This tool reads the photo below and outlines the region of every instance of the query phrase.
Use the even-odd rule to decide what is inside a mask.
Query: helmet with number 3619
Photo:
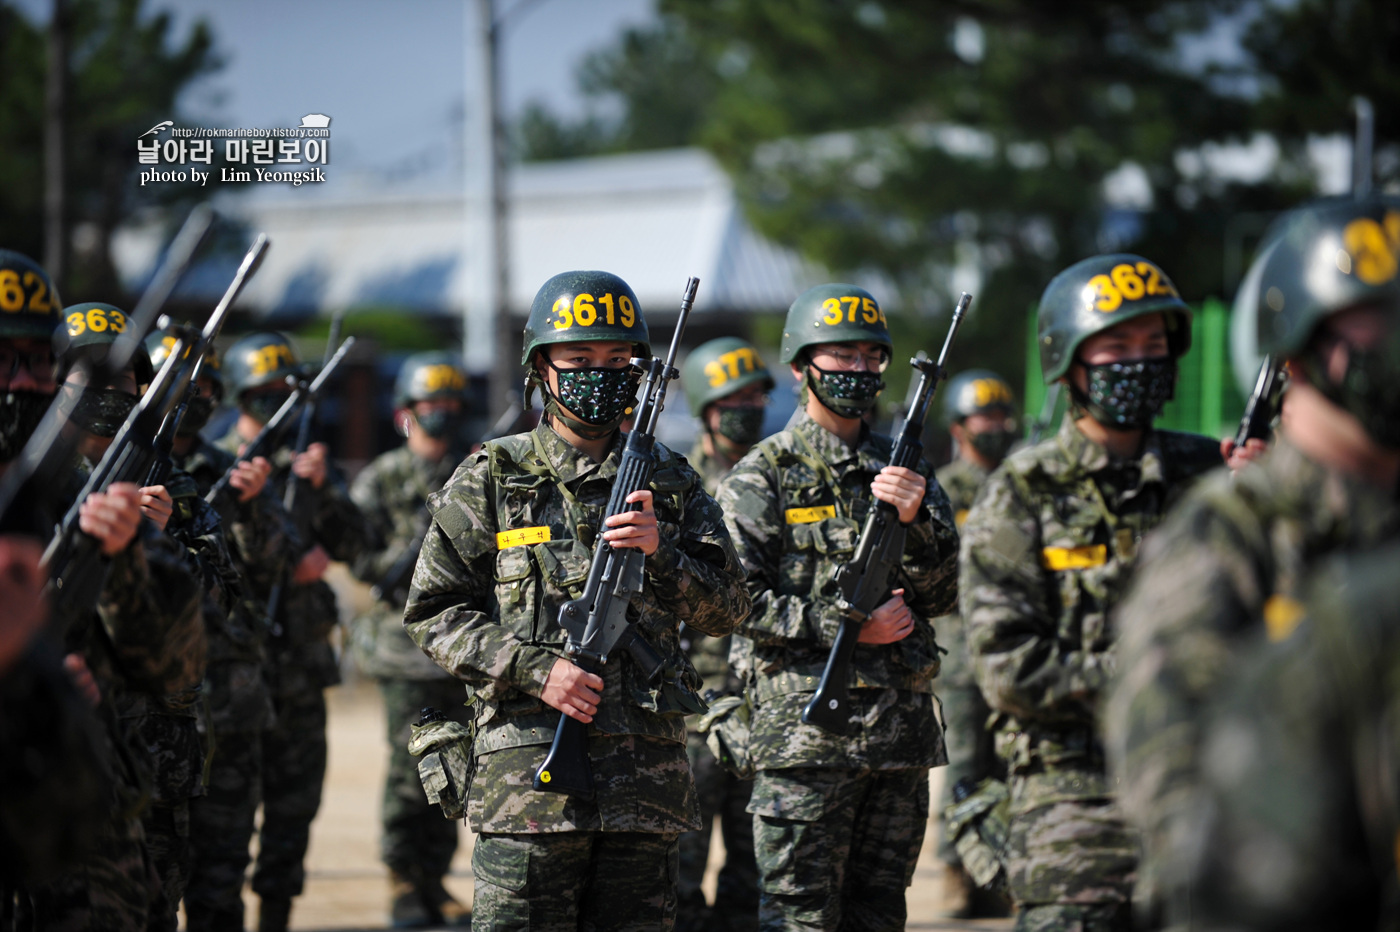
[[[1078,262],[1059,273],[1048,285],[1039,303],[1037,335],[1044,380],[1048,385],[1066,375],[1083,340],[1133,318],[1160,313],[1165,317],[1169,348],[1173,358],[1186,354],[1191,342],[1191,313],[1168,276],[1154,263],[1138,255],[1119,253],[1092,257]]]
[[[536,350],[550,344],[592,341],[624,341],[634,344],[634,355],[651,356],[648,329],[635,293],[623,279],[609,272],[582,270],[561,273],[553,276],[539,289],[532,303],[523,335],[522,365],[528,365]]]

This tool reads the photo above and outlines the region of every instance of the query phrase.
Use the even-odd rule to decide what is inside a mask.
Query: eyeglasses
[[[0,344],[0,373],[5,373],[8,380],[13,380],[18,373],[21,366],[28,371],[35,380],[40,382],[51,381],[54,377],[54,357],[52,351],[47,348],[25,351],[10,345]]]
[[[812,351],[813,358],[820,356],[830,360],[833,365],[820,367],[838,370],[854,370],[863,361],[867,371],[881,373],[888,366],[890,357],[888,352],[882,348],[874,352],[863,353],[848,347],[814,347]]]

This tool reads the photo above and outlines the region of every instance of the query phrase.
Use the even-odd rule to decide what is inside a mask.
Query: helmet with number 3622
[[[1047,386],[1066,375],[1084,339],[1129,320],[1151,314],[1164,314],[1171,356],[1178,358],[1189,350],[1191,339],[1191,312],[1170,279],[1156,264],[1138,255],[1122,253],[1096,256],[1081,261],[1060,272],[1048,285],[1039,304],[1037,333],[1043,375]]]
[[[60,324],[62,303],[48,274],[39,264],[25,255],[11,250],[0,249],[0,337],[43,339],[55,339]]]
[[[645,357],[651,354],[648,329],[635,293],[623,279],[609,272],[584,270],[559,273],[546,281],[533,300],[523,335],[522,365],[528,365],[537,349],[550,344],[591,341],[624,341],[634,344],[634,354]]]

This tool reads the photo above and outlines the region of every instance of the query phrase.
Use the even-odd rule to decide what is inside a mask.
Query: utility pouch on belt
[[[456,820],[465,818],[467,797],[475,768],[475,759],[473,755],[474,729],[449,719],[438,709],[427,707],[422,710],[419,722],[411,726],[412,734],[407,748],[418,760],[419,777],[428,800],[441,806],[445,818]]]
[[[955,784],[953,791],[954,802],[944,810],[945,824],[965,869],[979,888],[1001,893],[1005,893],[1007,880],[1003,856],[1009,832],[1009,789],[1006,783],[992,778],[986,778],[974,784],[967,777]]]
[[[741,779],[751,779],[756,775],[750,745],[750,727],[752,708],[746,695],[733,695],[717,696],[711,691],[705,695],[710,708],[696,723],[697,730],[706,736],[706,743],[722,767],[729,773]]]

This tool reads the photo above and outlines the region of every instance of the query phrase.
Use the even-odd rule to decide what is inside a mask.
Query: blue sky
[[[210,117],[227,126],[294,126],[305,113],[320,112],[332,116],[332,159],[339,169],[369,172],[388,180],[440,173],[458,164],[460,114],[465,95],[465,23],[475,21],[476,0],[146,0],[146,10],[166,9],[174,13],[177,35],[183,37],[197,16],[210,22],[227,67],[193,88],[181,103],[189,114]],[[508,16],[503,43],[503,100],[507,115],[516,114],[529,99],[541,100],[559,112],[580,107],[573,70],[587,53],[607,45],[626,28],[654,19],[654,0],[495,0],[499,15]],[[48,0],[20,0],[18,5],[36,19],[47,19]]]

